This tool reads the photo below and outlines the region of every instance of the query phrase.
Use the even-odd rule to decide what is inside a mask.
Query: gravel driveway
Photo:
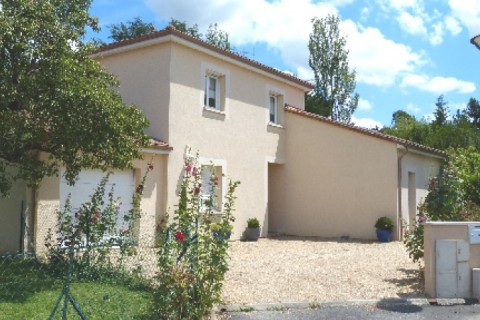
[[[261,239],[257,242],[232,242],[230,268],[227,273],[223,291],[224,304],[239,304],[293,302],[309,302],[313,304],[319,302],[366,299],[397,298],[414,298],[423,297],[423,281],[419,281],[419,267],[409,259],[402,242],[383,243],[330,239],[287,237]]]

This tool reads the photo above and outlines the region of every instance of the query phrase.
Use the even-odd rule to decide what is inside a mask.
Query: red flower
[[[148,170],[150,171],[154,169],[154,167],[152,163],[149,163],[148,166]]]
[[[97,223],[99,219],[97,216],[95,216],[91,218],[91,222],[93,223]]]
[[[136,193],[142,193],[143,191],[144,186],[141,184],[139,185],[138,185],[136,189]]]
[[[200,185],[198,186],[196,186],[194,190],[194,195],[196,196],[200,194],[201,189]]]
[[[178,230],[175,234],[175,236],[176,240],[180,242],[181,243],[183,243],[185,240],[185,236],[183,232],[179,231]]]

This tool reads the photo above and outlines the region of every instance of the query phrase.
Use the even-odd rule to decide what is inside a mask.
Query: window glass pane
[[[277,102],[277,100],[275,96],[270,96],[270,122],[274,122],[275,124],[276,120]]]
[[[210,77],[208,79],[208,107],[215,108],[216,108],[216,99],[217,83],[217,79]]]

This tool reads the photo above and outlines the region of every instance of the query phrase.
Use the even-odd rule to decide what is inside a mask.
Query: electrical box
[[[469,243],[472,244],[480,244],[480,224],[469,224],[468,227],[469,239]]]
[[[471,296],[471,271],[468,260],[470,256],[469,245],[466,241],[458,239],[440,239],[436,241],[436,296],[439,298],[467,298]]]

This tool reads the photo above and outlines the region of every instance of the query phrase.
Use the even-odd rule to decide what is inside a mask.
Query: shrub
[[[388,217],[385,216],[383,217],[378,218],[374,226],[377,229],[381,230],[385,230],[392,231],[394,227],[394,224],[392,219]]]
[[[228,269],[228,237],[214,237],[214,231],[220,231],[228,232],[232,228],[234,204],[235,200],[234,192],[240,182],[229,181],[222,212],[219,219],[218,214],[214,212],[215,194],[215,189],[219,179],[214,174],[212,169],[210,197],[202,202],[201,185],[201,167],[197,162],[198,157],[186,158],[184,172],[179,195],[179,202],[171,220],[163,222],[159,229],[159,240],[158,265],[160,270],[156,279],[156,286],[153,313],[161,319],[200,319],[210,311],[214,303],[219,301],[225,273]]]
[[[247,227],[250,228],[259,228],[260,226],[259,220],[256,218],[249,218],[247,221]]]
[[[442,166],[439,176],[431,178],[428,185],[428,194],[423,203],[419,206],[419,210],[416,221],[412,225],[404,227],[411,229],[404,235],[404,243],[410,256],[414,262],[420,261],[423,257],[424,253],[423,249],[424,231],[423,223],[428,220],[433,221],[465,221],[478,220],[480,217],[480,154],[473,147],[466,149],[450,149],[448,158]]]

